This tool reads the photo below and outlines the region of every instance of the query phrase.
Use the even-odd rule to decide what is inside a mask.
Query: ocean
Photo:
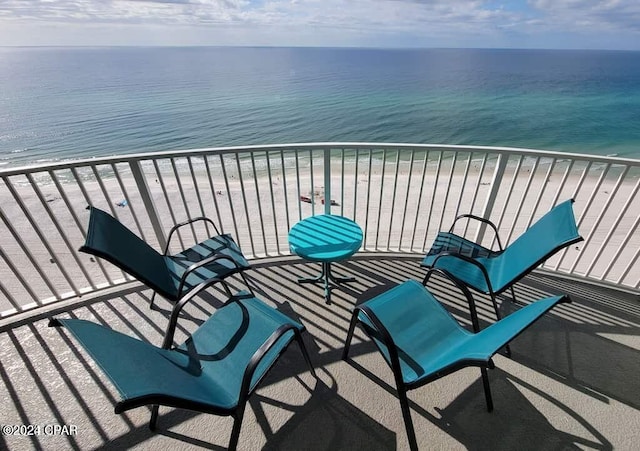
[[[253,48],[213,47],[161,48],[120,47],[116,48],[0,48],[0,167],[127,153],[223,146],[335,141],[458,144],[521,147],[568,152],[640,158],[640,52],[523,50],[435,49]]]

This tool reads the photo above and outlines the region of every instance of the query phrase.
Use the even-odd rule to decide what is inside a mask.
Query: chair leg
[[[427,284],[429,279],[430,279],[432,272],[427,272],[427,273],[423,279],[422,285],[426,287]],[[430,269],[431,269],[431,267],[427,268]]]
[[[239,406],[238,410],[234,416],[234,422],[232,431],[228,447],[228,451],[235,451],[237,448],[244,412],[246,405],[246,399],[244,400],[245,405]]]
[[[157,405],[152,405],[151,417],[149,425],[150,430],[155,431],[157,426],[157,422],[159,411],[159,406]]]
[[[344,348],[343,350],[342,359],[347,360],[349,351],[351,342],[357,322],[358,318],[359,310],[356,308],[353,312]]]
[[[502,315],[500,314],[499,309],[497,304],[497,300],[494,292],[492,291],[488,294],[490,294],[491,301],[495,311],[497,320],[499,321],[502,319]]]
[[[253,295],[255,295],[253,290],[249,282],[244,273],[245,272],[240,272],[240,275],[248,289],[249,289],[249,292]]]
[[[397,390],[402,412],[410,448],[413,451],[417,451],[418,447],[413,424],[410,411],[406,390],[403,386],[398,386]]]
[[[515,294],[514,288],[513,284],[510,288],[510,289],[512,296],[512,300],[514,303],[518,303],[517,302]]]
[[[154,291],[151,298],[150,305],[150,309],[153,309],[154,305],[155,298],[156,294],[156,292]]]
[[[225,294],[229,297],[227,298],[232,298],[233,296],[231,290],[226,282],[227,281],[222,280],[221,283],[222,286],[225,291]],[[252,291],[251,294],[253,295]]]
[[[316,376],[315,370],[311,362],[310,357],[306,348],[303,341],[302,336],[299,330],[295,329],[294,334],[295,339],[297,342],[300,348],[304,358],[308,366],[310,371],[314,378],[318,379],[317,374]]]
[[[503,318],[499,311],[495,294],[492,290],[490,294],[491,301],[493,305],[496,315],[497,321],[499,321]],[[508,344],[504,346],[505,354],[507,357],[511,357],[511,352],[509,344]]]
[[[487,407],[488,412],[493,412],[493,404],[491,392],[489,382],[488,373],[486,368],[481,368],[482,379]]]

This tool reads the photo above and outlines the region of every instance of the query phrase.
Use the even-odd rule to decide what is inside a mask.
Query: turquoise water
[[[640,158],[640,52],[509,50],[393,50],[289,48],[204,48],[0,48],[0,166],[127,153],[218,146],[324,141],[362,141],[461,144],[520,147]]]

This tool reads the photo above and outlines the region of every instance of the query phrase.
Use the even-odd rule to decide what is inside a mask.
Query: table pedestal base
[[[355,282],[357,280],[353,277],[334,277],[331,270],[331,262],[322,262],[322,271],[318,276],[310,278],[302,278],[298,279],[298,283],[317,283],[321,282],[324,283],[325,295],[324,295],[326,304],[330,304],[331,289],[340,284],[343,283]]]

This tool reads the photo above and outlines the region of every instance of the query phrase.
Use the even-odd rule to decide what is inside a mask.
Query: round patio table
[[[340,283],[355,282],[355,277],[335,277],[331,271],[331,263],[346,260],[359,250],[362,244],[363,234],[357,223],[345,217],[334,215],[317,215],[305,219],[294,225],[289,232],[290,251],[308,261],[318,262],[322,263],[322,272],[316,277],[299,279],[298,283],[323,283],[325,290],[325,303],[330,303],[331,289]]]

